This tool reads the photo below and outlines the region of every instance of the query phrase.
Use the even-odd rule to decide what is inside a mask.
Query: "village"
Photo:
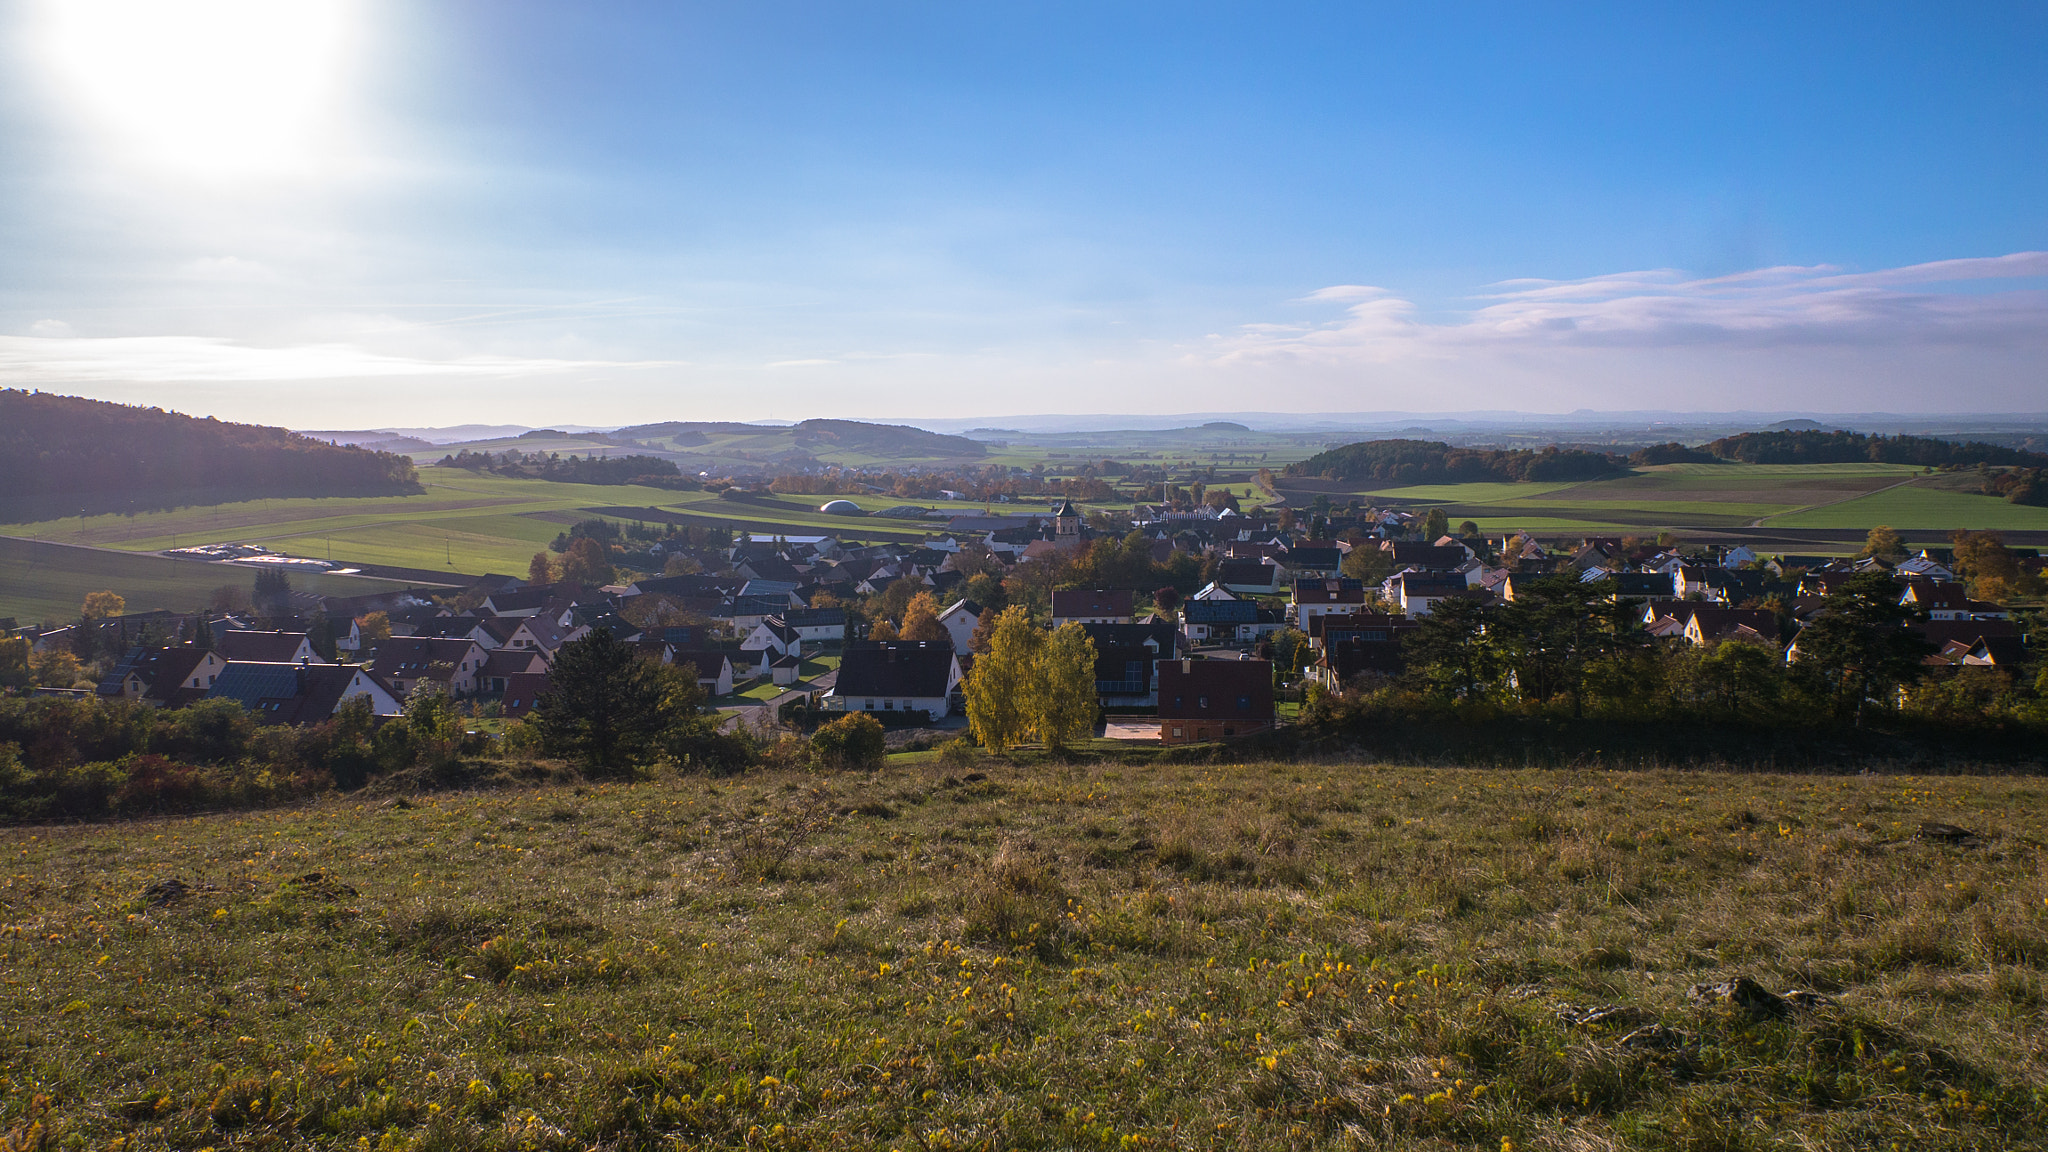
[[[602,519],[577,524],[557,555],[537,554],[527,577],[488,575],[466,586],[335,597],[290,589],[290,559],[247,548],[210,550],[258,572],[247,604],[224,586],[217,611],[128,613],[88,604],[76,624],[17,632],[33,650],[40,695],[94,695],[172,709],[208,700],[236,700],[266,724],[317,725],[358,697],[378,716],[396,716],[419,694],[443,695],[486,730],[529,716],[549,694],[551,665],[562,648],[603,629],[648,660],[693,675],[709,708],[758,735],[855,711],[877,719],[898,745],[920,733],[955,736],[969,726],[964,688],[1000,608],[1022,605],[1041,629],[1080,625],[1093,648],[1096,734],[1118,740],[1180,745],[1250,736],[1290,722],[1308,693],[1399,681],[1410,668],[1408,640],[1450,600],[1461,606],[1511,605],[1537,581],[1576,580],[1587,600],[1651,642],[1707,650],[1740,643],[1783,665],[1799,660],[1799,634],[1850,579],[1879,572],[1895,591],[1900,625],[1925,643],[1925,667],[2018,670],[2030,653],[2004,599],[2040,584],[2044,560],[2031,549],[2007,549],[1994,533],[1958,533],[1955,548],[1908,551],[1888,528],[1874,531],[1860,556],[1771,555],[1749,546],[1602,537],[1542,541],[1528,532],[1484,537],[1468,522],[1452,532],[1442,511],[1237,509],[1234,502],[1140,506],[1113,518],[1058,497],[1041,512],[952,516],[922,542],[861,543],[821,534],[718,539],[672,529],[650,543]],[[608,555],[642,548],[667,574],[608,583]]]

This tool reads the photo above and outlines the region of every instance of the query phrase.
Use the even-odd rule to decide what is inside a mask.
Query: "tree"
[[[1898,584],[1885,572],[1870,572],[1853,577],[1824,599],[1822,611],[1798,634],[1794,670],[1814,679],[1833,700],[1838,711],[1852,712],[1857,727],[1863,724],[1867,703],[1875,699],[1888,709],[1895,701],[1898,688],[1921,675],[1921,661],[1934,649],[1919,634],[1903,626],[1913,614],[1899,603]]]
[[[904,611],[899,634],[902,640],[934,643],[949,640],[950,634],[937,618],[939,607],[936,596],[931,591],[921,591],[911,598]]]
[[[81,614],[85,620],[91,621],[123,615],[125,608],[125,598],[110,590],[90,593],[85,597],[81,609]]]
[[[1344,576],[1359,580],[1368,587],[1380,586],[1393,572],[1393,555],[1379,547],[1377,541],[1369,539],[1356,545],[1342,560],[1340,570]]]
[[[1055,630],[1040,648],[1030,683],[1030,704],[1034,729],[1048,748],[1063,749],[1070,741],[1091,735],[1097,710],[1095,688],[1096,649],[1084,626],[1071,622]]]
[[[1458,524],[1457,535],[1462,539],[1471,539],[1480,536],[1480,530],[1475,521],[1468,519]]]
[[[72,652],[62,649],[53,649],[36,655],[33,661],[34,679],[37,686],[67,688],[73,687],[82,677],[84,671],[80,662]]]
[[[1546,577],[1516,588],[1516,599],[1500,606],[1487,630],[1494,649],[1503,656],[1525,700],[1547,702],[1562,694],[1570,699],[1574,719],[1582,715],[1588,670],[1595,662],[1646,640],[1628,604],[1608,601],[1592,586],[1569,574]]]
[[[1426,541],[1433,542],[1448,534],[1449,530],[1448,512],[1444,509],[1440,507],[1430,509],[1426,515],[1422,527],[1422,538]]]
[[[1880,525],[1869,530],[1862,551],[1857,555],[1893,562],[1904,559],[1909,554],[1905,542],[1898,532],[1887,526]]]
[[[1450,700],[1477,699],[1494,677],[1494,654],[1487,645],[1486,626],[1490,614],[1487,607],[1474,600],[1454,598],[1437,601],[1429,614],[1418,619],[1416,628],[1402,641],[1410,679],[1425,690]]]
[[[358,630],[362,644],[368,647],[391,638],[391,630],[388,614],[382,611],[373,611],[360,618],[358,622]]]
[[[563,556],[561,564],[561,579],[596,585],[612,584],[616,574],[601,543],[587,536],[572,539]]]
[[[971,730],[977,742],[998,754],[1024,739],[1032,729],[1034,718],[1028,705],[1029,682],[1033,678],[1038,648],[1044,641],[1044,634],[1032,625],[1028,610],[1014,605],[995,616],[987,652],[979,655],[963,688]]]
[[[2022,575],[2017,558],[2006,548],[2001,534],[1992,531],[1976,532],[1964,530],[1951,533],[1957,575],[1963,578],[1971,595],[1981,599],[1998,601],[2012,598],[2019,591]]]
[[[557,569],[552,557],[545,551],[535,553],[529,562],[528,583],[534,585],[545,585],[554,583],[557,578]]]
[[[1725,640],[1697,661],[1697,674],[1702,690],[1725,706],[1730,720],[1738,718],[1746,705],[1753,707],[1769,699],[1778,688],[1777,671],[1779,665],[1774,652],[1756,644],[1733,640]]]
[[[1163,612],[1172,613],[1180,607],[1183,598],[1181,592],[1170,584],[1155,590],[1153,594],[1154,603]]]
[[[31,646],[27,638],[0,634],[0,688],[17,688],[26,686],[34,679],[31,664]]]
[[[1270,641],[1270,646],[1276,679],[1282,676],[1290,680],[1296,677],[1306,660],[1309,649],[1309,636],[1294,627],[1287,627],[1274,634]]]
[[[290,613],[291,584],[285,571],[280,568],[258,569],[255,575],[250,600],[251,605],[259,616],[273,618],[285,616]]]
[[[551,688],[540,697],[535,716],[544,748],[551,754],[578,761],[596,775],[628,775],[636,762],[648,759],[671,726],[693,717],[702,694],[693,678],[662,676],[663,668],[641,658],[633,647],[615,638],[609,629],[601,628],[560,648],[550,671]],[[674,681],[688,680],[688,693]]]
[[[886,743],[884,729],[877,720],[863,712],[852,712],[823,725],[813,734],[810,741],[812,752],[823,765],[834,768],[864,769],[880,767],[886,761]]]
[[[668,577],[699,574],[703,572],[703,564],[690,555],[677,552],[667,556],[664,563],[663,576]]]

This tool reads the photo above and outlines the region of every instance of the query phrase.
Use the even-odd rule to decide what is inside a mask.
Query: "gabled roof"
[[[289,663],[295,660],[302,645],[309,641],[305,633],[229,630],[221,636],[215,646],[220,655],[227,660]]]
[[[1257,604],[1248,600],[1190,600],[1183,603],[1181,607],[1184,621],[1189,624],[1204,625],[1229,624],[1252,624],[1257,622]]]
[[[843,654],[833,694],[841,697],[930,698],[946,696],[950,688],[955,655],[949,644],[918,642],[855,642]]]
[[[721,650],[699,650],[676,650],[673,655],[673,666],[681,668],[687,665],[693,667],[699,680],[716,680],[728,667],[732,653]]]
[[[361,667],[274,662],[230,661],[206,693],[205,699],[233,699],[266,720],[285,723],[314,723],[332,716],[347,689],[359,674],[368,675]]]
[[[1071,589],[1054,591],[1051,595],[1051,613],[1052,617],[1113,616],[1127,618],[1133,613],[1134,594],[1128,589]]]

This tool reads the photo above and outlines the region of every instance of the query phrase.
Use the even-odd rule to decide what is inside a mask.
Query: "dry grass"
[[[2042,1144],[2048,1115],[2048,1030],[2042,1018],[2048,927],[2040,782],[2015,778],[1847,778],[1410,769],[1348,764],[1190,767],[943,765],[936,759],[867,776],[797,775],[440,797],[118,826],[0,832],[10,863],[0,896],[0,1148],[326,1146],[394,1148],[823,1147],[2007,1148]],[[1687,997],[1691,985],[1741,976],[1826,997],[1780,1015]],[[1930,820],[1982,833],[1960,844],[1913,835]]]

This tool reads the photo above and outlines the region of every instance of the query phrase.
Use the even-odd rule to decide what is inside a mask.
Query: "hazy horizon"
[[[1502,4],[1437,10],[1319,4],[1296,8],[1056,6],[1010,11],[917,6],[460,3],[23,0],[0,20],[0,383],[298,427],[852,418],[906,422],[1015,419],[983,413],[1616,411],[2030,413],[2048,403],[2048,11],[2003,4],[1953,14],[1900,6],[1668,12],[1605,4],[1550,13]]]

